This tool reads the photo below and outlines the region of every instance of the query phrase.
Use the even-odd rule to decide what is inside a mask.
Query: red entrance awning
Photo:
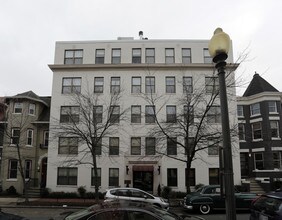
[[[138,165],[139,166],[135,165],[134,165],[132,169],[134,170],[132,171],[154,171],[154,167],[152,166],[148,166],[140,165],[142,166]]]

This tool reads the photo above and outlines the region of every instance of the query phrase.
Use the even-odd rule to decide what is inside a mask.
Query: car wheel
[[[211,209],[210,205],[204,204],[202,205],[200,205],[199,209],[202,214],[206,214],[210,213]]]

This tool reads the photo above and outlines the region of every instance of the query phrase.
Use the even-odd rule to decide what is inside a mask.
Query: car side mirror
[[[147,195],[144,195],[144,199],[147,199],[148,198]]]

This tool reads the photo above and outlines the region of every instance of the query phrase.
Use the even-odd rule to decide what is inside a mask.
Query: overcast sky
[[[96,0],[0,0],[0,46],[1,50],[0,63],[1,72],[0,89],[0,96],[10,96],[30,90],[41,96],[50,96],[52,87],[52,72],[47,65],[54,63],[55,41],[89,40],[114,40],[118,37],[133,37],[137,40],[140,29],[144,32],[144,37],[151,39],[211,39],[215,27],[222,27],[225,32],[229,34],[233,42],[234,56],[235,60],[243,53],[248,53],[248,57],[237,71],[237,75],[246,82],[250,81],[256,71],[277,89],[282,92],[282,67],[281,63],[282,39],[282,1],[278,0],[219,0],[215,1],[203,0]],[[242,95],[247,86],[238,89],[237,95]]]

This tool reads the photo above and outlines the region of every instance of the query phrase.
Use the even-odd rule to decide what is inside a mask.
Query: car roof
[[[137,188],[123,187],[120,187],[116,188],[112,188],[107,190],[118,190],[122,189],[123,190],[127,189],[128,191],[128,189],[133,190],[131,189],[143,191],[143,190]]]

